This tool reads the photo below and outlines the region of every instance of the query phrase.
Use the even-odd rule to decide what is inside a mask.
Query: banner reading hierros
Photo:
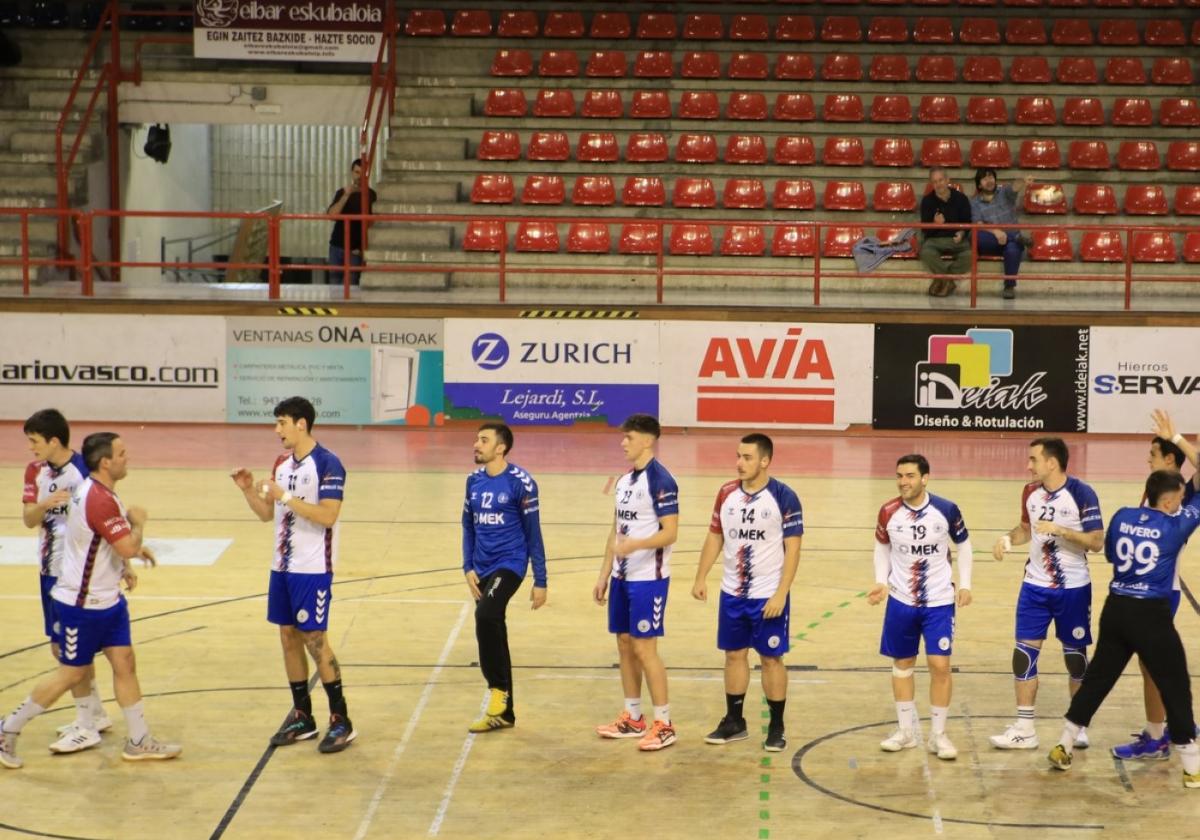
[[[294,61],[372,62],[376,60],[385,22],[385,0],[193,0],[194,54],[197,58]]]
[[[1074,326],[974,327],[886,324],[875,327],[873,427],[884,429],[936,429],[1056,432],[1087,431],[1090,328]]]

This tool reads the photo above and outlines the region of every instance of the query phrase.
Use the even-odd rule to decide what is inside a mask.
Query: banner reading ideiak
[[[194,55],[199,58],[298,61],[375,62],[385,23],[385,0],[195,0],[193,13]]]

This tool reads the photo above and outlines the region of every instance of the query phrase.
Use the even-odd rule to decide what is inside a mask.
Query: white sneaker
[[[18,769],[23,766],[23,762],[16,756],[16,746],[19,734],[7,732],[3,730],[2,725],[0,725],[0,766],[10,769]]]
[[[1014,725],[1010,725],[1003,734],[990,736],[989,740],[994,747],[1000,749],[1037,749],[1039,744],[1036,733],[1026,733],[1021,731]]]
[[[1087,749],[1090,745],[1090,741],[1086,729],[1081,729],[1074,741],[1074,749]]]
[[[182,749],[180,745],[159,742],[151,735],[147,734],[140,743],[136,744],[127,738],[122,753],[122,759],[129,761],[152,760],[167,760],[175,758],[181,753]]]
[[[897,752],[906,749],[914,748],[918,746],[918,742],[912,730],[899,728],[887,738],[880,742],[880,746],[882,750],[890,752]]]
[[[99,718],[93,718],[94,727],[92,731],[99,733],[105,732],[111,729],[113,725],[112,721],[106,714],[102,714]],[[70,723],[59,726],[56,730],[57,735],[63,736],[75,729],[80,728],[77,721],[73,721]]]
[[[956,748],[945,733],[933,733],[927,743],[928,752],[935,755],[938,759],[948,761],[956,759],[958,753]]]
[[[98,745],[102,742],[98,732],[73,725],[59,740],[49,745],[49,749],[52,753],[63,754],[78,752]]]

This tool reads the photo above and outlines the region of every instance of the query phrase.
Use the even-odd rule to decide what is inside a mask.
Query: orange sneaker
[[[647,722],[644,716],[636,720],[632,718],[628,711],[623,711],[615,722],[595,727],[597,735],[603,738],[616,739],[642,737],[647,731]]]
[[[643,751],[656,751],[671,746],[676,740],[676,733],[673,725],[659,720],[655,720],[652,727],[639,741],[638,748]]]

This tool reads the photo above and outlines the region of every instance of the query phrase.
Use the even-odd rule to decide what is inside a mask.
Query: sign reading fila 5
[[[872,366],[870,325],[662,322],[661,346],[673,349],[663,360],[662,397],[662,421],[667,425],[771,426],[776,427],[840,427],[869,420]]]

